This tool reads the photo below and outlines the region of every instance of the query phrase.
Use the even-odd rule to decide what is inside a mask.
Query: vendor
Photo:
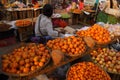
[[[97,18],[97,22],[102,22],[111,24],[115,24],[119,23],[120,11],[117,5],[117,1],[115,0],[105,0],[107,1],[103,4],[106,6],[102,7],[104,6],[102,5],[99,6],[104,8],[99,10],[102,10],[98,13]],[[101,16],[102,16],[102,17],[101,18]]]
[[[72,2],[71,5],[71,9],[73,10],[77,8],[77,6],[76,2]]]
[[[52,22],[50,18],[51,17],[53,13],[53,9],[51,5],[49,4],[45,4],[45,6],[43,8],[43,14],[40,14],[37,19],[35,26],[35,35],[38,36],[47,36],[47,35],[52,37],[53,38],[58,36],[58,32],[53,30],[53,27]]]
[[[84,0],[79,0],[79,8],[81,11],[84,7]]]
[[[43,0],[43,5],[48,4],[50,2],[47,0]]]

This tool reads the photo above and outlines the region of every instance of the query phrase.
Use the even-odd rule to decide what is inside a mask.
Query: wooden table
[[[79,23],[85,25],[90,25],[91,24],[90,20],[91,22],[91,18],[92,20],[94,15],[95,15],[95,11],[93,10],[85,10],[83,11],[79,12],[81,13],[72,13],[72,24],[74,25]],[[85,14],[84,11],[91,13],[88,15]]]

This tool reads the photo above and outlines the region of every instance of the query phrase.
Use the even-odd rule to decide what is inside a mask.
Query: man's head
[[[53,13],[53,7],[49,4],[45,4],[43,8],[43,14],[48,17],[51,17]]]

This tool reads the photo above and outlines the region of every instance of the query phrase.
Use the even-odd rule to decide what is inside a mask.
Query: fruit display
[[[120,52],[115,51],[114,49],[104,48],[97,48],[99,49],[94,50],[90,53],[94,62],[96,63],[104,69],[111,73],[115,73],[120,74]]]
[[[27,20],[17,20],[15,24],[17,27],[24,27],[29,26],[33,23],[31,21]]]
[[[110,33],[112,37],[116,36],[120,36],[120,24],[113,24],[115,25],[111,24],[105,24],[104,26]]]
[[[66,54],[72,56],[76,56],[81,55],[85,52],[86,48],[85,42],[81,39],[83,38],[73,36],[69,36],[71,37],[59,38],[52,40],[50,40],[47,42],[47,46],[53,50],[58,49],[65,53]]]
[[[9,54],[3,55],[2,58],[2,71],[8,74],[19,75],[26,75],[30,73],[34,72],[41,69],[43,67],[49,62],[50,58],[49,52],[45,47],[43,44],[33,44],[31,43],[25,46],[23,46],[17,49],[13,49],[15,50],[13,51]]]
[[[110,42],[111,40],[110,34],[108,30],[104,28],[97,24],[94,24],[94,25],[86,30],[82,30],[77,32],[76,34],[79,36],[84,37],[85,36],[89,36],[93,38],[97,43],[98,44],[105,44]]]
[[[16,5],[17,4],[12,4],[6,3],[5,6],[5,8],[15,7]]]
[[[73,13],[80,14],[82,11],[79,9],[74,9]]]
[[[36,3],[34,6],[34,8],[39,8],[40,6],[40,4]]]
[[[78,63],[74,65],[71,67],[70,68],[67,73],[67,80],[111,80],[111,79],[108,74],[96,65],[91,62],[80,62],[82,63]]]

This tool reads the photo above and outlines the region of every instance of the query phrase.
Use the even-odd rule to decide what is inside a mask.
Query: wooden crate
[[[12,20],[12,15],[11,17],[12,13],[11,11],[7,11],[6,14],[6,18],[8,21]]]
[[[29,37],[29,36],[33,34],[33,27],[31,26],[27,27],[20,27],[18,28],[19,40],[22,41],[26,41]]]
[[[27,10],[27,18],[31,18],[34,17],[34,13],[33,15],[34,11],[32,10]]]
[[[36,17],[40,14],[38,10],[35,10],[34,13],[34,17]]]
[[[42,12],[42,9],[41,8],[39,9],[34,10],[34,17],[38,17]]]
[[[25,19],[27,15],[27,11],[25,10],[21,11],[18,11],[19,20],[20,19]]]
[[[12,20],[17,20],[18,18],[18,11],[13,11],[11,12]]]

